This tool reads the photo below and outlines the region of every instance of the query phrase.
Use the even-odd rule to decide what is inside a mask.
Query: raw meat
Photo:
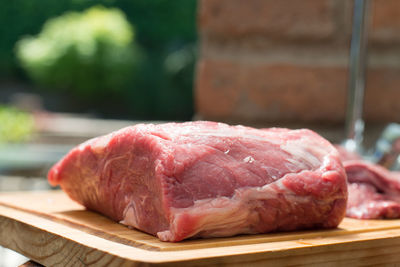
[[[70,197],[90,209],[106,215],[114,220],[157,236],[164,241],[178,241],[193,237],[215,237],[315,228],[335,228],[344,217],[347,197],[346,176],[337,151],[329,142],[310,130],[266,129],[262,130],[241,126],[231,126],[220,123],[199,121],[182,123],[152,124],[140,124],[122,129],[108,135],[90,140],[76,147],[50,170],[48,178],[52,185],[60,185]]]
[[[348,182],[349,198],[347,206],[346,216],[349,217],[361,219],[365,219],[400,218],[400,172],[392,172],[378,165],[361,160],[345,160],[343,162],[348,178]]]

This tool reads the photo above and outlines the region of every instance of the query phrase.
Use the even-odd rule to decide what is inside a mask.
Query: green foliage
[[[119,90],[124,86],[138,61],[139,56],[138,51],[133,45],[133,29],[121,11],[117,9],[107,9],[103,7],[93,7],[82,13],[69,12],[59,17],[51,19],[45,23],[42,32],[36,37],[26,37],[17,43],[17,54],[23,66],[31,77],[39,84],[48,87],[59,88],[71,91],[82,97],[88,97],[102,91]]]
[[[127,75],[128,79],[120,86],[115,86],[107,93],[101,88],[94,93],[94,89],[71,88],[70,81],[63,77],[67,86],[76,93],[71,98],[70,103],[80,103],[79,107],[71,106],[70,112],[82,112],[93,111],[101,116],[134,119],[156,119],[185,120],[190,119],[193,113],[192,86],[194,65],[196,57],[195,48],[196,36],[196,8],[197,0],[75,0],[14,0],[10,1],[0,1],[0,55],[0,80],[19,79],[28,80],[17,64],[16,55],[13,50],[17,41],[27,35],[38,35],[42,29],[45,22],[49,19],[58,17],[68,11],[82,11],[95,5],[100,5],[110,8],[117,8],[122,10],[130,24],[135,26],[135,43],[141,47],[141,60],[137,67]],[[86,69],[82,71],[86,63],[82,63],[80,67],[72,70],[76,76],[98,71],[92,69]],[[63,67],[59,71],[55,71],[49,76],[50,81],[63,73]],[[183,54],[189,55],[183,60],[176,60]],[[106,84],[98,74],[99,84]],[[62,66],[70,63],[62,61]],[[134,53],[138,56],[137,49]]]
[[[0,143],[13,142],[17,142],[25,140],[29,138],[33,131],[34,127],[34,122],[32,116],[29,114],[21,111],[15,108],[6,106],[0,105]]]

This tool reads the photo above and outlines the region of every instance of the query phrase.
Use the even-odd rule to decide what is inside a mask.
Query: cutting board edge
[[[62,225],[58,225],[59,229],[54,229],[54,224],[50,229],[46,229],[41,225],[45,219],[19,211],[12,211],[12,209],[0,207],[0,215],[3,219],[0,219],[2,225],[4,224],[4,218],[7,218],[11,224],[18,224],[17,228],[30,227],[51,239],[63,239],[62,243],[77,243],[83,254],[86,252],[91,254],[99,252],[101,254],[105,252],[112,261],[120,261],[132,263],[148,263],[146,264],[189,262],[202,260],[219,262],[223,258],[231,258],[232,262],[236,262],[235,258],[242,257],[248,258],[250,256],[263,255],[263,258],[275,258],[281,255],[286,255],[295,250],[300,251],[309,248],[315,248],[323,246],[329,246],[334,247],[335,243],[317,243],[313,244],[308,240],[302,240],[303,244],[299,244],[296,248],[285,247],[289,242],[278,242],[281,246],[274,251],[268,250],[267,252],[261,244],[218,248],[196,249],[192,250],[167,252],[150,251],[118,244],[119,251],[109,251],[104,247],[100,248],[93,244],[85,244],[87,241],[86,237],[91,235],[83,232],[77,234],[86,239],[84,243],[72,239],[76,237],[76,233],[66,232],[61,228],[69,228]],[[400,229],[377,231],[374,236],[370,236],[363,240],[351,241],[348,240],[344,243],[362,243],[370,239],[376,239],[376,236],[381,236],[380,240],[396,238],[400,242]],[[21,243],[25,239],[20,236],[21,241],[4,244],[3,239],[1,240],[2,244],[23,254],[41,263],[48,264],[50,262],[41,262],[39,258],[35,258],[31,253],[21,250]],[[390,236],[383,237],[386,233],[391,233]],[[123,253],[121,252],[129,252],[130,256]],[[9,213],[7,215],[3,214],[5,210]],[[136,250],[136,255],[130,254]],[[193,257],[193,251],[198,252]],[[361,234],[372,234],[370,232]],[[19,231],[21,235],[24,231]],[[32,216],[36,218],[27,218]],[[93,236],[91,238],[99,238]],[[124,247],[124,251],[120,250]],[[107,242],[116,243],[111,241]],[[29,222],[25,221],[29,219]]]

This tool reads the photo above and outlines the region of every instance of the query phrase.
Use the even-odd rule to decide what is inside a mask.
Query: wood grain
[[[152,265],[189,266],[219,265],[240,266],[246,265],[259,266],[305,265],[310,266],[337,266],[337,264],[352,264],[356,266],[363,266],[383,264],[392,264],[400,262],[400,220],[368,221],[345,219],[338,229],[257,235],[195,240],[174,243],[162,242],[154,237],[139,231],[129,229],[98,214],[86,210],[59,191],[34,193],[0,193],[0,244],[21,253],[39,263],[48,266],[148,266]]]

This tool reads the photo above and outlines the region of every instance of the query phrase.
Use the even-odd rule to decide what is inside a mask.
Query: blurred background
[[[181,121],[202,119],[244,124],[258,127],[283,126],[292,128],[305,127],[315,130],[333,142],[343,141],[348,81],[349,52],[353,9],[353,1],[341,0],[250,0],[246,1],[234,0],[66,0],[54,1],[2,0],[0,7],[0,191],[49,189],[45,177],[50,166],[75,145],[89,138],[115,130],[140,121]],[[368,21],[368,54],[363,118],[366,122],[365,143],[372,145],[388,122],[400,122],[400,0],[372,0]],[[0,249],[0,258],[5,258],[4,254]]]
[[[165,121],[170,120],[183,121],[192,119],[194,113],[193,102],[193,85],[194,69],[197,53],[196,9],[197,0],[166,1],[162,0],[142,1],[107,0],[101,1],[78,0],[46,1],[34,1],[19,0],[11,2],[0,1],[0,122],[0,173],[45,176],[48,166],[74,145],[95,135],[103,134],[130,124],[134,121]],[[34,169],[44,164],[46,168]]]

